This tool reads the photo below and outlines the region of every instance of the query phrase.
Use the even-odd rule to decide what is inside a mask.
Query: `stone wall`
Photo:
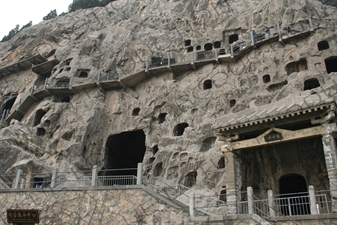
[[[40,224],[84,224],[92,225],[101,224],[111,225],[134,224],[184,224],[187,214],[183,210],[171,206],[162,201],[157,199],[149,194],[141,188],[136,188],[132,189],[116,190],[112,189],[100,190],[87,190],[35,191],[22,192],[18,191],[9,192],[0,194],[1,210],[1,217],[0,224],[6,224],[6,209],[36,209],[40,210]]]
[[[328,22],[336,20],[336,8],[323,5],[317,0],[283,1],[270,0],[258,1],[247,0],[237,1],[200,1],[120,0],[103,7],[77,11],[23,30],[9,42],[0,43],[0,66],[4,67],[36,54],[40,54],[50,60],[54,58],[61,62],[52,69],[49,80],[51,84],[62,79],[80,80],[77,71],[89,71],[85,81],[94,80],[100,74],[111,73],[123,77],[144,70],[144,63],[153,56],[158,57],[176,53],[188,58],[186,40],[190,40],[194,49],[207,43],[221,42],[221,47],[228,49],[228,33],[239,33],[240,37],[249,37],[252,29],[265,35],[265,26],[273,26],[275,31],[276,22],[281,22],[283,32],[287,25],[300,23],[309,29],[308,16],[314,17],[315,30],[309,34],[279,42],[276,31],[275,41],[269,41],[239,58],[226,62],[214,62],[186,70],[167,70],[157,74],[147,73],[146,79],[130,87],[121,83],[121,88],[116,90],[105,90],[97,85],[62,93],[52,94],[36,101],[24,114],[20,121],[12,120],[10,125],[0,130],[0,137],[7,145],[0,145],[0,165],[6,172],[14,174],[19,169],[31,174],[51,172],[54,167],[62,171],[81,171],[91,169],[93,165],[98,165],[98,169],[106,168],[107,141],[110,136],[128,131],[143,130],[145,135],[145,154],[143,160],[145,180],[149,183],[157,184],[161,181],[171,184],[184,184],[204,194],[217,195],[226,187],[234,186],[227,173],[233,173],[240,168],[232,163],[228,169],[228,159],[219,151],[223,142],[218,140],[212,127],[217,119],[226,115],[235,115],[247,109],[252,109],[280,101],[291,102],[295,97],[324,96],[335,97],[336,72],[327,73],[324,60],[336,54],[336,28]],[[26,94],[35,79],[42,81],[40,77],[28,70],[13,73],[1,80],[0,89],[2,105],[10,94],[18,94],[17,103]],[[308,90],[304,89],[306,79],[316,79],[320,86]],[[323,40],[327,41],[330,47],[322,51],[316,45]],[[180,125],[187,125],[181,135],[176,135]],[[137,115],[132,114],[135,108],[139,108]],[[39,131],[44,130],[43,136]]]
[[[83,225],[148,225],[202,225],[210,224],[214,225],[227,224],[239,225],[248,224],[257,225],[259,220],[258,218],[247,215],[241,217],[235,216],[230,216],[225,219],[223,216],[200,216],[200,211],[198,216],[194,218],[190,218],[188,212],[188,208],[176,204],[143,187],[129,188],[99,189],[66,190],[66,189],[56,191],[40,190],[20,191],[0,192],[0,224],[6,225],[6,209],[36,209],[40,210],[40,224],[47,225],[59,225],[57,224],[70,225],[76,224]]]

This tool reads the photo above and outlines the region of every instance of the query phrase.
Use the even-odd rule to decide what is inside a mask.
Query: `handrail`
[[[280,41],[282,39],[282,35],[293,35],[304,31],[313,29],[313,21],[309,18],[305,20],[300,20],[295,23],[283,24],[281,23],[254,31],[254,32],[242,34],[242,39],[238,40],[230,45],[225,46],[208,51],[199,51],[187,53],[188,54],[169,52],[166,57],[162,54],[153,56],[148,60],[146,62],[145,71],[152,68],[169,67],[178,64],[193,64],[198,62],[218,60],[220,56],[224,54],[234,56],[259,41],[275,37],[276,33],[276,26]],[[57,81],[52,84],[47,79],[42,86],[42,82],[35,83],[20,99],[16,105],[6,114],[6,118],[15,110],[17,110],[23,101],[30,95],[39,91],[50,88],[63,89],[70,89],[74,85],[87,84],[85,81],[100,83],[107,81],[119,81],[122,75],[112,71],[89,78],[78,78],[79,82],[73,83],[76,76],[66,82],[57,83]]]

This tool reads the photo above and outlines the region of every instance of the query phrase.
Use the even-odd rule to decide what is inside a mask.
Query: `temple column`
[[[323,127],[324,133],[323,131],[322,138],[323,148],[325,159],[327,170],[329,180],[329,184],[331,192],[331,196],[333,199],[337,199],[337,154],[336,141],[333,136],[333,132],[336,131],[336,124],[324,124]],[[333,203],[332,208],[333,212],[337,212],[337,203]]]
[[[237,161],[235,156],[232,151],[227,151],[225,146],[228,146],[226,145],[222,146],[222,150],[224,154],[227,161],[225,172],[226,182],[225,180],[226,186],[226,195],[228,210],[227,208],[228,214],[237,214],[237,186],[236,178],[237,170]]]

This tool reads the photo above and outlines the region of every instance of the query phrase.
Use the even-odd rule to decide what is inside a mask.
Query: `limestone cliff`
[[[132,135],[134,131],[143,131],[145,136],[143,164],[146,182],[154,183],[160,180],[170,184],[178,183],[219,192],[226,183],[225,171],[227,160],[220,151],[221,144],[212,128],[218,118],[279,101],[289,101],[297,96],[302,97],[310,96],[313,91],[304,89],[304,81],[311,78],[320,83],[315,91],[325,98],[335,97],[337,73],[332,72],[327,75],[324,59],[334,56],[337,49],[335,24],[337,19],[337,11],[335,7],[324,5],[318,0],[165,0],[123,0],[110,3],[106,7],[81,10],[55,18],[23,30],[11,40],[0,44],[0,66],[1,70],[0,97],[3,112],[11,104],[11,114],[36,87],[57,87],[34,99],[33,103],[1,128],[0,166],[7,174],[16,172],[18,168],[34,173],[49,171],[56,167],[63,171],[91,170],[93,164],[105,169],[118,168],[110,163],[110,159],[116,164],[116,156],[111,156],[110,141],[117,135],[124,132],[132,132],[121,145],[132,145],[132,141],[139,143]],[[311,29],[309,34],[297,37],[286,42],[270,41],[232,61],[207,63],[191,68],[173,68],[151,73],[146,70],[157,62],[159,66],[169,56],[171,63],[189,62],[191,53],[208,52],[208,45],[213,50],[223,49],[229,53],[231,34],[239,36],[235,43],[243,48],[250,45],[252,29],[262,38],[266,35],[266,27],[270,28],[272,38],[278,36],[277,23],[280,27],[280,32],[300,32]],[[319,51],[316,44],[324,40],[329,42],[329,50]],[[124,160],[134,161],[140,154],[131,152]],[[107,88],[99,83],[110,80],[116,81]],[[61,92],[56,90],[63,87],[69,88]],[[296,67],[307,67],[297,72]],[[312,18],[312,28],[308,19]]]

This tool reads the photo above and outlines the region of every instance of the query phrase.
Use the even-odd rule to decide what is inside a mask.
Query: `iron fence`
[[[317,191],[315,192],[316,204],[317,213],[320,214],[328,214],[333,212],[332,209],[333,204],[336,204],[337,202],[336,200],[335,202],[331,196],[331,191],[327,190],[320,190],[322,191]]]
[[[248,205],[248,201],[241,201],[237,202],[237,214],[249,214]]]
[[[253,213],[260,216],[260,217],[265,218],[269,217],[270,215],[270,210],[268,202],[268,199],[259,199],[257,196],[253,195]]]
[[[284,216],[303,215],[310,214],[310,201],[309,194],[305,192],[303,193],[295,193],[290,195],[278,195],[281,196],[285,196],[283,197],[275,198],[274,201],[274,205],[275,211],[277,216]]]
[[[101,82],[114,80],[118,80],[120,76],[119,75],[117,72],[105,72],[107,73],[100,74],[98,78],[98,82]]]
[[[119,185],[123,186],[128,185],[136,185],[137,181],[137,177],[133,175],[123,175],[119,176],[98,176],[97,179],[97,186],[112,186]]]
[[[198,208],[208,208],[221,207],[226,206],[226,203],[224,201],[220,200],[215,196],[208,196],[200,195],[195,197],[195,207]]]

